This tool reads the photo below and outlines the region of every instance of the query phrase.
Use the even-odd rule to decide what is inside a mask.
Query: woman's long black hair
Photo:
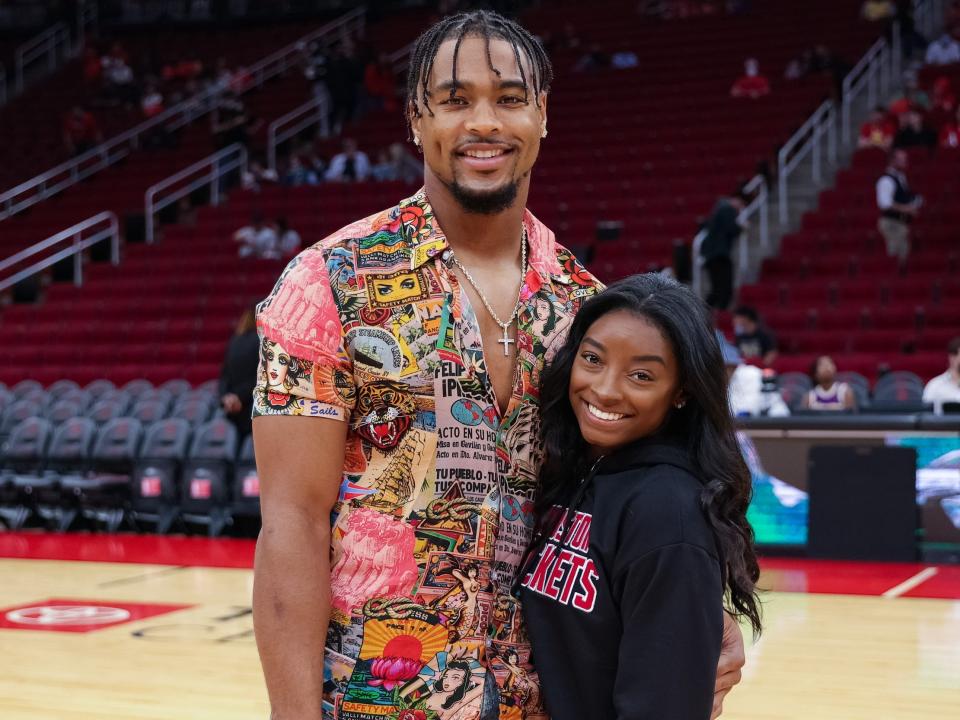
[[[572,367],[585,334],[597,319],[612,311],[628,311],[653,323],[671,344],[677,362],[679,385],[686,402],[682,409],[672,408],[658,434],[683,444],[703,484],[702,505],[715,534],[723,560],[728,610],[750,621],[755,633],[761,630],[760,606],[756,590],[759,568],[755,553],[753,530],[745,518],[752,491],[751,476],[740,451],[729,406],[724,362],[707,306],[686,287],[659,274],[642,274],[619,281],[585,303],[575,318],[566,340],[546,369],[541,382],[542,432],[546,457],[541,474],[541,493],[537,502],[538,518],[547,518],[553,505],[568,503],[588,468],[590,454],[570,404],[568,390]]]

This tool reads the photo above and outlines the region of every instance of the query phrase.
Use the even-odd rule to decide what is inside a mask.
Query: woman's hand
[[[718,667],[712,715],[711,720],[718,718],[722,712],[724,699],[733,687],[740,682],[742,675],[742,669],[745,664],[745,652],[742,632],[736,620],[729,614],[725,612],[721,651]]]

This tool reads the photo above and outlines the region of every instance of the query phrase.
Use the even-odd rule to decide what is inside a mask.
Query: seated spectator
[[[733,316],[733,324],[736,347],[743,357],[749,360],[758,360],[767,366],[771,365],[778,355],[777,344],[773,335],[761,323],[757,311],[751,306],[741,306],[735,309]]]
[[[924,62],[928,65],[946,65],[960,63],[960,24],[955,24],[935,40],[928,45]]]
[[[937,136],[933,130],[925,126],[923,115],[915,108],[899,116],[899,128],[894,138],[893,147],[898,148],[924,147],[932,150],[937,145]]]
[[[278,242],[278,249],[281,257],[286,258],[291,258],[301,250],[302,240],[298,232],[290,228],[286,216],[281,216],[276,219],[276,223]]]
[[[219,384],[220,403],[228,419],[236,428],[241,442],[251,431],[251,415],[254,389],[259,358],[260,343],[256,325],[255,308],[250,307],[243,313],[229,342],[223,363]]]
[[[103,138],[98,124],[94,116],[80,105],[76,105],[66,115],[63,122],[63,142],[71,156],[76,156],[82,154],[103,142]]]
[[[602,50],[599,44],[594,43],[590,47],[589,51],[582,55],[573,66],[573,71],[578,72],[591,71],[610,67],[610,56]]]
[[[102,79],[102,65],[101,58],[94,47],[87,46],[84,52],[83,63],[83,76],[85,84],[91,87],[95,87],[99,85]]]
[[[728,381],[728,396],[732,413],[739,417],[756,417],[760,416],[781,417],[790,415],[789,409],[773,382],[765,377],[765,371],[760,368],[742,363],[743,359],[736,347],[727,341],[725,337],[718,330],[717,335],[721,348]]]
[[[932,129],[937,132],[948,122],[954,119],[957,104],[957,100],[950,79],[945,76],[940,76],[933,82],[933,91],[928,119]]]
[[[958,107],[955,114],[954,118],[942,126],[939,137],[939,146],[943,149],[956,149],[960,148],[960,107]]]
[[[241,181],[243,189],[258,192],[261,190],[263,185],[276,183],[280,180],[276,171],[265,167],[261,161],[257,160],[253,160],[249,165],[247,171],[242,174]]]
[[[895,129],[893,124],[888,117],[885,107],[878,106],[871,113],[868,119],[861,127],[857,144],[858,148],[879,148],[885,151],[889,151],[894,139]]]
[[[249,131],[250,121],[245,104],[239,96],[227,90],[218,103],[211,116],[211,123],[216,149],[223,149],[237,143],[245,145],[249,142]]]
[[[948,368],[944,373],[931,379],[925,387],[922,396],[922,402],[934,404],[934,413],[943,414],[943,403],[960,403],[960,336],[952,339],[948,345]]]
[[[730,93],[731,97],[755,99],[769,95],[771,90],[769,80],[759,72],[759,62],[754,58],[748,58],[744,64],[744,75],[737,79],[731,88]]]
[[[297,187],[305,185],[315,185],[319,184],[320,180],[316,172],[305,165],[299,156],[295,155],[290,158],[288,169],[283,178],[283,184],[293,187]]]
[[[837,367],[830,356],[820,356],[815,361],[811,370],[811,377],[815,385],[802,400],[802,408],[816,410],[833,411],[856,410],[856,398],[854,392],[847,383],[836,381]]]
[[[262,258],[280,258],[277,233],[275,229],[264,223],[262,215],[256,211],[252,216],[250,224],[238,229],[233,236],[233,240],[239,244],[238,255],[243,258],[249,257]]]
[[[137,102],[140,93],[136,85],[133,71],[123,56],[113,54],[103,57],[101,62],[103,70],[103,93],[106,100],[111,103],[132,106]]]
[[[896,14],[896,7],[891,0],[865,0],[861,8],[861,15],[866,21],[874,22],[886,20],[894,18]]]
[[[899,121],[900,116],[912,110],[919,110],[923,112],[930,108],[930,98],[919,86],[916,72],[908,71],[903,74],[904,94],[890,103],[888,110],[889,114]]]
[[[150,118],[163,112],[164,108],[164,98],[162,94],[155,85],[148,86],[141,99],[141,107],[144,117]]]
[[[367,155],[358,149],[356,141],[351,139],[344,139],[343,144],[343,151],[333,157],[327,170],[325,180],[333,182],[349,182],[366,180],[370,174],[370,163]]]
[[[399,106],[397,98],[397,82],[392,65],[387,54],[381,53],[377,60],[368,63],[364,75],[364,89],[376,109],[392,112],[396,112]]]
[[[392,143],[387,150],[381,152],[378,157],[378,162],[371,169],[372,178],[379,181],[400,181],[408,184],[421,181],[423,177],[423,163],[407,152],[402,143]]]

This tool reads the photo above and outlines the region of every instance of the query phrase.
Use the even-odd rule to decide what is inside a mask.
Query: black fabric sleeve
[[[699,546],[681,542],[656,549],[624,565],[614,582],[619,603],[622,631],[613,699],[617,720],[709,720],[721,644],[723,625],[722,589],[718,559]]]

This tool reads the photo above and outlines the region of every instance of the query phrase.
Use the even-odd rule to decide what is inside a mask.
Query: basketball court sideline
[[[264,720],[269,714],[254,642],[250,606],[253,548],[252,541],[147,536],[63,535],[5,533],[0,538],[0,715],[5,720]],[[765,559],[763,578],[766,631],[751,648],[743,684],[729,697],[724,715],[728,720],[908,720],[954,717],[960,702],[960,567]]]

